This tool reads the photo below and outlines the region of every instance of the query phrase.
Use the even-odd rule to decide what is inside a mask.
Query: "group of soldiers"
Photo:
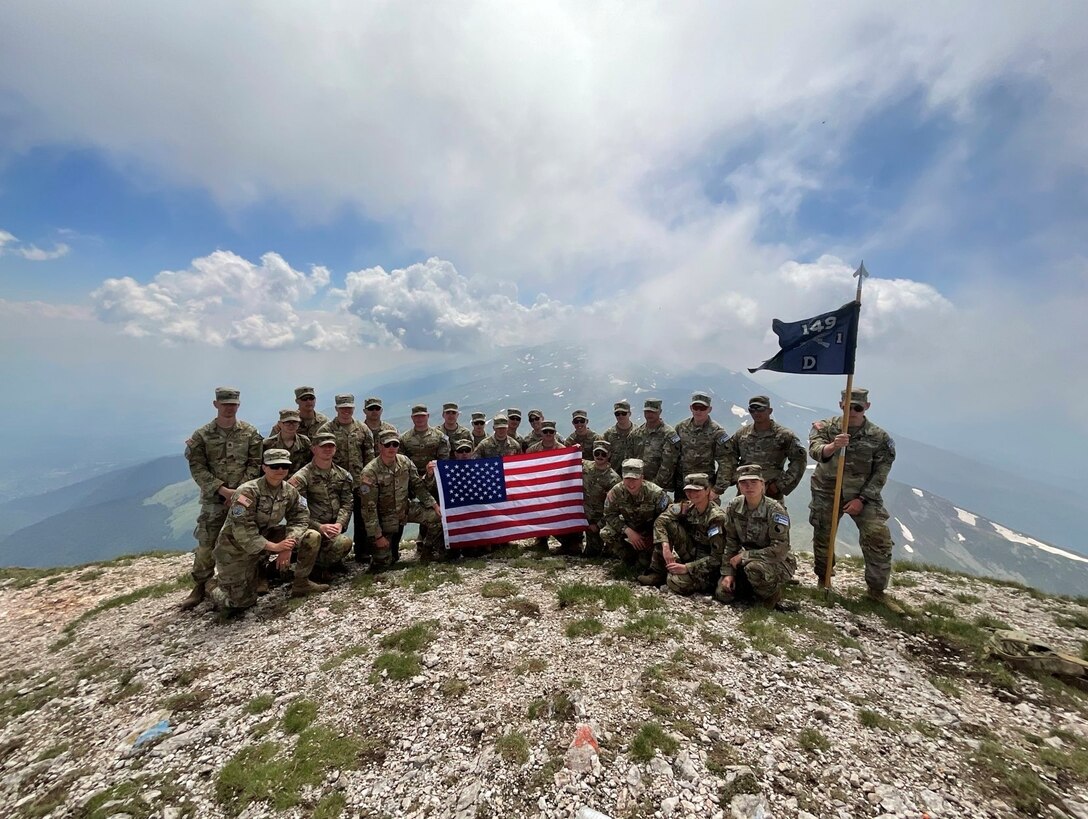
[[[416,552],[421,563],[458,556],[444,546],[434,473],[436,461],[500,456],[581,446],[587,532],[558,537],[564,554],[611,555],[637,570],[640,584],[663,586],[678,594],[709,593],[722,602],[753,598],[769,607],[781,606],[783,588],[796,572],[786,500],[800,482],[809,456],[815,461],[809,519],[813,529],[814,571],[822,586],[827,566],[838,454],[845,459],[839,514],[849,515],[858,527],[869,596],[882,601],[890,578],[892,542],[881,494],[896,453],[891,437],[868,419],[868,390],[843,391],[840,407],[845,415],[813,423],[805,450],[795,433],[773,420],[770,398],[757,394],[747,404],[752,421],[731,434],[711,418],[712,404],[708,392],[692,393],[689,417],[672,426],[662,420],[661,400],[645,399],[642,425],[633,423],[628,400],[614,403],[615,423],[598,436],[583,409],[572,412],[572,433],[561,439],[557,424],[535,409],[526,414],[530,428],[520,435],[522,411],[511,407],[493,417],[489,436],[485,414],[472,412],[471,429],[461,425],[458,404],[443,404],[441,425],[432,426],[426,405],[411,407],[412,428],[402,432],[382,419],[383,402],[374,396],[363,402],[364,420],[356,419],[354,395],[336,395],[334,419],[317,412],[315,389],[305,386],[295,389],[296,408],[284,409],[267,437],[237,417],[240,391],[224,386],[215,390],[216,417],[186,440],[185,454],[201,493],[191,591],[180,606],[189,610],[210,597],[217,607],[233,613],[253,605],[270,577],[294,564],[290,593],[299,597],[326,590],[352,550],[356,560],[378,570],[397,562],[405,524],[419,524]],[[537,538],[536,548],[548,549],[548,538]],[[736,497],[720,500],[735,485]]]

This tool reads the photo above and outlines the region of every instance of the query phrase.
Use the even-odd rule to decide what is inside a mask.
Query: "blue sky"
[[[155,392],[166,405],[217,380],[346,381],[392,367],[441,362],[511,345],[566,338],[665,361],[712,358],[739,370],[773,354],[772,317],[791,320],[830,309],[852,296],[850,273],[863,257],[870,272],[857,374],[880,398],[881,420],[905,434],[1007,464],[1022,457],[994,443],[1034,420],[1033,407],[1046,405],[1046,423],[1032,430],[1032,460],[1057,476],[1073,474],[1088,455],[1084,371],[1088,190],[1087,103],[1084,4],[963,3],[921,10],[872,4],[666,7],[595,4],[336,7],[297,18],[289,7],[242,3],[228,16],[210,2],[148,11],[135,2],[49,6],[17,0],[0,7],[0,300],[6,356],[0,373],[49,403],[79,397],[90,408]],[[832,404],[838,387],[822,379],[770,382],[801,402]],[[119,412],[126,423],[139,423],[136,406]]]

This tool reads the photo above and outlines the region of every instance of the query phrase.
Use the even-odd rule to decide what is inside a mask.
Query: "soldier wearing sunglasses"
[[[611,468],[618,473],[621,469],[623,461],[634,456],[637,439],[634,435],[635,427],[630,418],[631,412],[630,403],[624,399],[614,404],[614,416],[616,420],[614,425],[610,427],[603,433],[602,438],[611,444]]]
[[[807,453],[794,432],[772,420],[773,409],[768,396],[758,395],[752,397],[748,403],[748,411],[753,420],[752,424],[743,426],[727,440],[719,465],[722,482],[727,485],[737,483],[737,470],[740,465],[760,465],[766,496],[781,502],[794,490],[803,476],[807,460]]]
[[[572,412],[572,424],[575,431],[563,441],[564,446],[581,446],[583,459],[593,461],[593,444],[599,437],[588,425],[588,415],[585,410],[577,409]]]
[[[838,451],[845,450],[845,462],[840,513],[851,517],[857,526],[865,567],[865,578],[870,597],[881,602],[890,579],[893,542],[886,522],[889,516],[884,507],[881,494],[895,457],[895,445],[888,433],[867,419],[866,412],[870,406],[868,390],[855,388],[848,397],[843,389],[840,407],[848,410],[846,431],[842,429],[842,418],[838,416],[814,423],[809,434],[809,453],[817,464],[811,479],[810,522],[813,528],[814,572],[823,586],[828,553]]]

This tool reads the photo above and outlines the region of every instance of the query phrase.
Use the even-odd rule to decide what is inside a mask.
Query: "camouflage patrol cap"
[[[485,422],[486,418],[485,413],[481,412],[471,412],[471,420],[474,422]]]
[[[534,420],[543,420],[543,412],[539,409],[530,409],[527,414],[527,417],[530,422]]]
[[[334,403],[336,408],[347,407],[355,408],[355,398],[353,394],[338,394],[335,396]]]
[[[381,398],[375,397],[368,397],[364,403],[364,409],[368,410],[376,408],[381,409],[383,407]]]
[[[643,469],[644,465],[642,459],[631,458],[623,461],[621,465],[621,474],[623,478],[632,477],[639,478],[643,478]]]
[[[757,395],[750,398],[748,404],[749,408],[766,409],[770,408],[771,404],[769,397],[764,395]]]
[[[314,388],[310,386],[302,386],[295,388],[294,393],[296,399],[308,398],[316,398],[316,396]]]
[[[690,403],[691,405],[700,404],[704,405],[708,407],[712,405],[709,394],[705,392],[693,392],[691,398]]]
[[[392,441],[400,441],[399,433],[393,430],[387,430],[382,431],[379,435],[379,443],[383,445]]]
[[[336,445],[337,441],[335,435],[330,432],[326,431],[316,433],[312,440],[312,445],[317,446],[322,446],[330,444]]]
[[[684,489],[710,489],[710,481],[707,473],[692,473],[685,476],[685,484]]]
[[[860,403],[864,404],[869,403],[869,390],[862,388],[853,388],[850,394],[850,402],[855,403]],[[845,389],[841,391],[841,398],[844,403],[847,399],[846,396],[846,391]]]
[[[600,439],[594,441],[592,450],[595,455],[598,451],[602,451],[607,454],[610,453],[611,445],[609,441]]]
[[[509,420],[505,415],[499,414],[492,419],[492,424],[493,428],[507,428],[509,425]]]
[[[580,419],[588,421],[588,413],[583,409],[575,409],[572,414],[572,420],[576,420]]]
[[[763,481],[762,467],[757,464],[746,464],[738,467],[734,475],[736,482],[755,480]]]
[[[474,448],[471,442],[462,439],[457,442],[454,448],[454,452],[458,452],[470,451]]]
[[[630,413],[631,408],[630,406],[630,402],[626,400],[622,400],[614,403],[614,411],[624,411]]]
[[[509,419],[517,418],[518,420],[522,420],[522,413],[520,409],[515,407],[516,408],[509,408],[506,410],[506,414]]]
[[[215,390],[215,400],[220,403],[233,404],[240,404],[240,393],[237,389],[230,387],[217,387]]]
[[[662,412],[662,400],[657,398],[647,398],[644,402],[644,411],[651,411],[659,413]]]
[[[277,448],[267,449],[263,454],[262,459],[264,464],[269,466],[278,465],[291,465],[291,456],[288,450]]]
[[[443,404],[443,412],[450,411],[459,411],[459,407],[457,403],[452,402],[448,402]]]
[[[301,418],[297,409],[281,409],[279,412],[279,420],[281,423],[290,421],[301,422]]]
[[[411,411],[412,416],[424,414],[429,414],[429,411],[426,405],[421,404],[417,404],[412,406]]]
[[[543,432],[556,432],[557,426],[555,422],[550,420],[542,420],[540,430],[543,434]]]

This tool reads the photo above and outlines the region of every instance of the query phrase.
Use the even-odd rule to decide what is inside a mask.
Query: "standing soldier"
[[[524,440],[517,432],[522,419],[522,414],[520,408],[508,408],[505,413],[509,423],[508,431],[508,435],[517,442],[523,453],[525,451],[526,445]]]
[[[396,427],[390,423],[382,420],[382,414],[383,408],[382,399],[377,397],[368,397],[364,403],[364,423],[371,432],[375,442],[378,440],[379,434],[383,431],[397,431]]]
[[[472,436],[473,448],[477,447],[480,443],[488,437],[486,431],[486,421],[484,412],[473,412],[471,415]]]
[[[352,538],[345,533],[352,514],[354,493],[352,475],[334,463],[336,439],[331,432],[320,432],[315,437],[312,447],[312,460],[287,481],[297,489],[306,504],[309,514],[309,528],[300,541],[305,547],[315,549],[317,557],[312,577],[319,581],[327,580],[330,573],[338,573],[345,570],[342,562],[352,547]]]
[[[363,466],[374,458],[374,439],[369,428],[354,417],[355,400],[353,394],[338,394],[335,398],[336,417],[321,428],[318,432],[329,432],[334,436],[336,443],[334,462],[352,475],[354,486],[358,489]],[[354,554],[357,562],[364,562],[371,550],[362,519],[360,498],[356,492],[353,502],[354,536]]]
[[[813,529],[814,573],[823,587],[828,556],[834,491],[836,480],[836,453],[845,448],[845,465],[839,514],[848,514],[857,524],[865,568],[864,572],[869,596],[877,601],[888,602],[890,608],[898,608],[885,599],[885,590],[890,579],[893,542],[886,522],[889,516],[884,507],[881,494],[895,457],[894,441],[885,431],[868,420],[865,415],[869,407],[868,390],[855,388],[848,397],[843,389],[839,408],[848,409],[848,430],[842,431],[842,417],[836,417],[814,423],[809,434],[809,454],[817,463],[811,479],[810,523]]]
[[[374,544],[373,567],[377,569],[386,567],[399,560],[399,547],[405,523],[414,522],[420,524],[420,539],[417,543],[417,554],[420,563],[425,564],[440,556],[442,550],[440,508],[424,484],[414,464],[407,456],[399,454],[400,440],[396,433],[388,431],[381,433],[379,455],[364,468],[359,491],[364,499],[364,518],[367,531]],[[419,503],[410,503],[410,496],[415,498]]]
[[[328,422],[329,418],[323,414],[315,410],[316,395],[312,386],[301,386],[294,389],[295,401],[299,411],[300,425],[297,431],[311,440],[319,428]],[[269,437],[275,436],[280,430],[278,421],[269,432]]]
[[[565,446],[581,446],[584,460],[592,460],[594,442],[599,436],[588,427],[588,415],[586,411],[581,409],[575,409],[572,414],[572,424],[575,431],[563,441]]]
[[[735,476],[739,494],[726,505],[725,547],[720,566],[721,579],[715,592],[715,598],[724,603],[754,597],[766,608],[777,608],[781,603],[784,586],[796,571],[796,561],[790,550],[790,520],[785,507],[765,494],[765,484],[760,465],[754,464],[737,467]]]
[[[583,553],[587,558],[602,555],[603,547],[600,531],[604,524],[604,512],[605,500],[609,491],[620,482],[620,477],[610,466],[610,444],[601,438],[593,443],[593,461],[583,461],[584,509],[589,526],[585,534],[585,547]],[[581,535],[562,536],[560,541],[569,553],[569,548],[565,539],[569,537],[576,537],[580,545]]]
[[[429,411],[425,405],[417,404],[412,407],[411,414],[413,428],[400,436],[400,446],[401,454],[408,457],[416,467],[418,474],[425,475],[427,462],[434,460],[447,460],[450,455],[450,441],[440,429],[429,427]]]
[[[236,488],[260,475],[262,437],[255,427],[236,418],[241,396],[237,388],[219,387],[215,391],[216,418],[195,431],[186,442],[185,454],[193,480],[199,485],[201,506],[194,533],[197,542],[192,571],[194,588],[180,605],[182,610],[192,609],[204,599],[206,592],[205,585],[213,576],[215,565],[213,553],[219,532],[227,518],[228,505]]]
[[[756,464],[760,466],[767,496],[784,504],[784,500],[798,485],[804,473],[808,455],[795,433],[771,419],[772,410],[768,396],[758,395],[750,398],[748,409],[754,424],[742,426],[726,443],[722,457],[719,462],[721,483],[728,485],[736,482],[735,473],[740,464]]]
[[[508,436],[509,423],[507,418],[503,415],[497,415],[492,421],[493,433],[478,444],[474,452],[473,458],[496,457],[521,453],[521,448],[517,441]]]
[[[292,475],[302,468],[311,458],[311,442],[310,438],[298,432],[301,420],[298,411],[293,409],[285,409],[279,411],[278,431],[270,437],[264,439],[262,443],[262,451],[275,448],[287,450],[291,454],[292,468]]]
[[[712,483],[705,472],[686,475],[682,486],[687,501],[670,504],[654,524],[654,551],[649,572],[639,576],[638,581],[644,585],[658,585],[667,578],[668,588],[676,594],[689,595],[697,591],[710,592],[716,589],[725,543],[726,513],[712,502]]]
[[[527,435],[523,437],[526,452],[533,445],[542,440],[541,428],[544,418],[542,411],[538,409],[530,409],[527,414],[527,418],[531,427],[531,431]]]
[[[471,431],[459,424],[459,408],[457,404],[452,402],[448,402],[443,405],[443,425],[439,428],[448,440],[452,458],[452,453],[456,448],[456,443],[463,440],[473,444]]]
[[[635,428],[630,418],[631,409],[628,400],[622,400],[614,404],[614,416],[616,420],[614,425],[606,430],[601,437],[609,442],[611,446],[611,466],[613,470],[620,472],[623,461],[635,456],[634,449],[636,439],[633,435]]]
[[[528,453],[533,453],[558,449],[563,448],[556,438],[557,427],[555,421],[545,420],[540,423],[540,440],[530,445],[527,450]]]
[[[661,420],[662,400],[655,398],[645,399],[643,412],[645,423],[637,428],[633,434],[632,450],[633,456],[643,460],[644,477],[668,492],[673,491],[675,484],[675,472],[679,439],[674,428]]]
[[[604,507],[604,526],[601,530],[601,538],[605,546],[616,558],[644,573],[648,572],[653,552],[653,528],[656,518],[667,508],[669,501],[667,494],[661,487],[643,478],[645,466],[641,460],[633,458],[624,461],[622,465],[622,483],[612,487],[606,496]]]
[[[715,502],[723,493],[728,484],[723,482],[717,466],[721,461],[729,435],[724,428],[710,417],[711,403],[709,395],[704,392],[694,392],[689,406],[693,416],[680,422],[676,426],[678,457],[678,475],[683,476],[698,473],[705,473],[711,481],[711,503]],[[676,497],[683,495],[682,487],[678,484],[676,488]]]
[[[312,540],[307,547],[301,542],[308,525],[307,509],[297,490],[284,480],[292,463],[286,450],[269,449],[263,454],[264,476],[242,484],[234,493],[227,519],[217,539],[214,555],[219,585],[211,595],[222,609],[237,612],[256,604],[259,566],[267,554],[276,555],[276,568],[285,569],[288,565],[297,546],[298,554],[291,596],[297,597],[328,590],[329,586],[312,582],[309,578],[317,553]],[[279,525],[286,518],[286,527]]]

